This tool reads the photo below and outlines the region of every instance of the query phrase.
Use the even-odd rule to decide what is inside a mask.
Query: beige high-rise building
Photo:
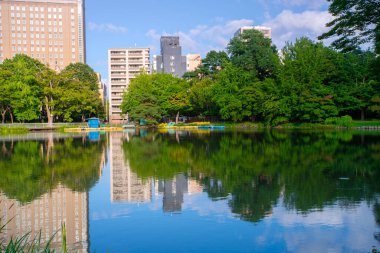
[[[189,72],[196,70],[201,64],[202,63],[202,59],[200,54],[189,54],[187,55],[186,56],[186,71]]]
[[[104,106],[106,103],[106,98],[105,100],[106,95],[105,97],[106,91],[105,86],[102,81],[100,73],[96,73],[98,81],[98,88],[99,96]]]
[[[116,48],[108,50],[108,63],[109,83],[108,90],[110,106],[109,112],[110,122],[115,124],[124,123],[127,118],[127,115],[123,115],[120,107],[122,102],[122,98],[124,91],[126,91],[131,80],[141,73],[141,71],[151,74],[150,52],[149,48]]]
[[[47,64],[53,69],[60,71],[71,63],[81,62],[85,63],[86,59],[85,36],[85,0],[0,0],[0,62],[7,58],[11,58],[17,54],[25,54],[41,61],[42,63]]]
[[[88,221],[88,193],[84,192],[75,192],[60,185],[57,188],[35,200],[30,203],[23,205],[16,200],[10,199],[0,192],[0,213],[1,221],[6,221],[5,226],[0,235],[0,241],[8,242],[12,239],[19,238],[29,233],[31,239],[38,238],[41,232],[41,241],[43,245],[55,234],[51,244],[52,248],[59,250],[62,244],[62,224],[65,223],[66,229],[66,241],[69,252],[89,252]]]
[[[256,30],[262,32],[265,38],[271,38],[272,29],[268,27],[260,26],[243,26],[236,31],[234,35],[235,37],[243,33],[244,31],[249,30]]]

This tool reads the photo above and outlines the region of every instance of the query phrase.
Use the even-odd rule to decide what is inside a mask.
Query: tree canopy
[[[47,121],[51,123],[55,120],[68,122],[85,120],[87,117],[96,116],[102,117],[104,114],[104,109],[98,93],[96,73],[89,66],[81,63],[71,64],[65,68],[62,72],[58,73],[44,65],[38,61],[25,55],[16,55],[14,58],[5,60],[0,66],[0,91],[2,91],[0,97],[0,108],[3,124],[6,120],[23,122],[34,121]]]
[[[380,54],[380,0],[353,0],[349,1],[345,0],[328,0],[330,3],[329,12],[333,15],[334,19],[326,25],[331,29],[329,31],[321,35],[318,39],[323,39],[339,37],[331,44],[336,48],[345,52],[352,51],[358,48],[358,46],[368,43],[374,43],[375,53]]]
[[[175,116],[181,113],[187,112],[191,109],[189,89],[189,83],[182,79],[168,74],[161,73],[149,75],[145,73],[143,73],[132,80],[128,88],[127,92],[124,93],[121,108],[124,113],[128,113],[128,116],[133,120],[138,120],[142,118],[155,122],[161,119],[165,116]]]

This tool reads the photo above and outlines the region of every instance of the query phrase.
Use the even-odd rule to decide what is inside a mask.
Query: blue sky
[[[179,35],[184,54],[189,53],[200,53],[204,57],[209,50],[224,50],[228,42],[238,28],[245,25],[264,25],[272,28],[273,41],[279,49],[283,47],[286,41],[294,41],[296,37],[305,36],[314,39],[326,30],[325,25],[332,18],[327,11],[328,5],[327,0],[190,0],[98,0],[86,0],[87,62],[96,71],[101,73],[103,79],[107,80],[107,48],[122,47],[150,47],[153,54],[159,54],[159,39],[161,35]]]

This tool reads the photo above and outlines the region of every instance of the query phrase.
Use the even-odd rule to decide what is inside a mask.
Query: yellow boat
[[[83,127],[81,128],[66,128],[65,127],[64,132],[90,132],[107,131],[121,131],[125,130],[121,127],[105,127],[95,128]]]

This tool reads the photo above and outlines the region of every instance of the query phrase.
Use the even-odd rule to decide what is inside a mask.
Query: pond
[[[0,136],[0,219],[5,228],[0,232],[0,242],[29,233],[32,239],[41,233],[42,243],[52,238],[52,247],[59,249],[62,242],[61,225],[65,223],[68,249],[77,252],[368,252],[380,250],[380,133],[373,132],[325,131],[291,131],[279,130],[257,131],[157,131],[134,130],[124,132],[76,134],[39,133],[22,136]]]

